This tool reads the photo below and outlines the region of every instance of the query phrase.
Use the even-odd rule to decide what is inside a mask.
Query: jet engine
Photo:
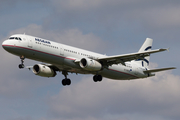
[[[45,65],[39,64],[35,64],[37,65],[34,65],[32,70],[34,74],[39,76],[46,77],[55,77],[56,76],[56,72],[52,69],[49,67]]]
[[[102,67],[101,63],[98,62],[98,61],[91,59],[86,58],[82,58],[80,61],[80,67],[86,70],[91,71],[98,71],[102,69]]]

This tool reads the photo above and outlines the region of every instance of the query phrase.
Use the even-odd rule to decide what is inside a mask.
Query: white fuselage
[[[62,44],[32,36],[20,34],[16,35],[10,37],[20,37],[21,39],[22,40],[12,39],[14,40],[9,39],[4,41],[2,45],[3,45],[4,49],[11,53],[16,55],[19,56],[24,56],[27,58],[54,65],[55,66],[60,70],[58,71],[66,71],[74,73],[87,74],[97,74],[97,73],[97,72],[89,71],[85,70],[81,68],[77,61],[81,60],[83,58],[87,58],[96,59],[100,57],[104,57],[105,55],[100,54],[81,49]],[[102,70],[98,71],[98,73],[105,77],[118,80],[126,80],[149,77],[143,71],[147,69],[140,64],[139,63],[138,65],[136,61],[132,61],[130,62],[125,62],[126,65],[119,64],[110,66],[108,67],[104,67]]]

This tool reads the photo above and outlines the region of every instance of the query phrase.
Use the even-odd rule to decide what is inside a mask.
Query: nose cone
[[[15,54],[17,53],[15,46],[15,44],[13,40],[5,40],[2,44],[2,46],[6,51],[10,53]]]
[[[6,40],[2,43],[2,46],[5,50],[6,48],[6,47],[8,44],[7,40]]]
[[[2,43],[2,47],[7,51],[9,51],[9,49],[12,45],[11,41],[7,40],[6,40]]]

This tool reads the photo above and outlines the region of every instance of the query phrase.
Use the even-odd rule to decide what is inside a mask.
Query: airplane
[[[93,78],[94,82],[98,82],[102,81],[103,77],[115,80],[131,80],[150,77],[155,76],[154,73],[167,70],[176,69],[175,67],[164,68],[158,69],[149,69],[148,66],[149,66],[150,54],[156,53],[164,51],[168,51],[168,49],[161,49],[151,50],[153,41],[151,38],[147,38],[142,46],[138,52],[127,54],[118,55],[110,56],[100,54],[82,49],[55,42],[37,37],[32,36],[24,34],[16,34],[11,36],[6,40],[2,43],[2,47],[8,52],[15,55],[20,57],[22,63],[18,65],[20,69],[25,68],[24,61],[26,58],[38,61],[42,63],[31,66],[27,66],[26,68],[31,69],[35,75],[43,77],[55,77],[58,71],[64,75],[65,79],[62,80],[62,86],[71,85],[71,81],[68,77],[68,73],[85,74],[90,74],[94,75]]]

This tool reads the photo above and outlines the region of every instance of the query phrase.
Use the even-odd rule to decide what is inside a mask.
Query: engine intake
[[[98,71],[102,69],[102,67],[101,63],[98,62],[98,61],[91,59],[86,58],[82,58],[80,62],[80,67],[86,70],[91,71]]]
[[[52,69],[49,67],[45,65],[39,64],[35,64],[37,65],[34,65],[32,70],[34,74],[39,76],[46,77],[55,77],[56,76],[56,72]]]

